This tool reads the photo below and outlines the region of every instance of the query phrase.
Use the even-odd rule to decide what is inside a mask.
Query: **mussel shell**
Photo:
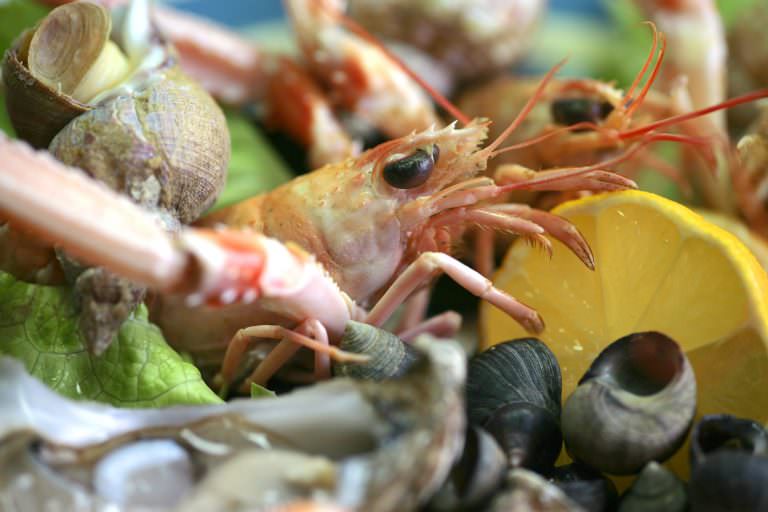
[[[32,29],[23,33],[5,53],[2,64],[2,77],[5,87],[5,91],[7,112],[18,137],[25,140],[38,149],[47,148],[54,136],[59,132],[74,118],[90,110],[92,106],[84,104],[47,86],[35,78],[24,64],[26,50],[33,34]]]
[[[378,380],[401,377],[419,359],[419,353],[412,346],[402,341],[395,335],[385,330],[361,322],[349,321],[345,327],[339,346],[342,350],[349,352],[368,355],[371,359],[366,363],[356,363],[334,362],[333,367],[334,376],[343,376],[361,379]]]
[[[553,353],[545,344],[534,338],[523,338],[498,344],[472,358],[468,365],[467,388],[467,404],[469,421],[474,424],[481,425],[485,424],[499,407],[512,403],[530,404],[549,411],[555,418],[559,418],[561,409],[562,380],[559,366]]]
[[[589,512],[613,512],[618,505],[619,497],[615,484],[603,475],[593,469],[578,463],[573,463],[555,468],[551,475],[551,481],[559,488],[573,501]]]
[[[702,418],[693,429],[691,437],[691,462],[692,470],[689,489],[692,507],[694,511],[713,512],[740,510],[768,510],[768,432],[759,424],[751,420],[738,418],[727,415],[710,415]]]
[[[643,470],[630,488],[623,496],[618,512],[642,512],[646,511],[665,512],[684,512],[688,506],[687,494],[685,484],[670,471],[662,466],[655,462],[650,462]]]
[[[510,467],[524,467],[540,473],[546,472],[552,468],[562,448],[562,436],[558,419],[545,409],[529,404],[519,403],[505,404],[496,410],[484,426],[492,436],[496,439],[508,458]]]
[[[599,355],[565,404],[561,420],[566,447],[573,457],[601,471],[613,474],[630,474],[639,471],[651,460],[662,461],[672,455],[683,442],[694,415],[696,403],[696,382],[689,362],[677,343],[661,333],[648,332],[629,335],[611,344]]]

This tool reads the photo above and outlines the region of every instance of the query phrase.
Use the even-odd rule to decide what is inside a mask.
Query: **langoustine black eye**
[[[433,145],[431,153],[423,149],[416,150],[413,154],[398,160],[393,161],[385,165],[383,172],[384,180],[393,187],[401,189],[408,189],[415,188],[426,182],[430,175],[439,156],[439,149],[437,145]]]
[[[582,122],[588,122],[597,123],[605,119],[613,111],[613,106],[608,102],[582,98],[564,98],[555,100],[551,103],[551,114],[555,123],[568,126]]]

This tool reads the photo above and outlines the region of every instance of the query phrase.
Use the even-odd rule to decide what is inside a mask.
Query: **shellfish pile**
[[[546,1],[284,0],[296,38],[294,53],[273,53],[236,33],[147,0],[0,0],[1,97],[0,133],[0,510],[237,511],[689,511],[768,510],[768,432],[758,420],[730,415],[696,412],[708,376],[699,371],[688,339],[678,342],[662,331],[630,332],[582,360],[588,368],[572,391],[574,370],[547,345],[547,316],[490,275],[510,243],[528,242],[542,262],[562,245],[580,270],[600,275],[606,259],[577,221],[549,209],[570,199],[637,188],[643,172],[654,171],[682,202],[715,210],[741,227],[746,248],[728,238],[728,263],[760,273],[734,308],[749,339],[730,332],[729,345],[768,352],[768,300],[754,290],[768,290],[768,278],[752,256],[768,255],[768,111],[752,104],[768,96],[768,52],[751,52],[750,43],[762,35],[753,20],[768,15],[763,5],[744,11],[726,32],[713,0],[633,2],[650,21],[650,50],[622,89],[596,78],[556,78],[563,62],[536,79],[511,76],[510,67],[535,52],[533,35],[544,19]],[[478,352],[477,300],[493,306],[528,334]],[[30,12],[35,19],[5,33],[6,12]],[[719,374],[728,377],[749,365],[740,361]],[[673,143],[672,156],[657,152],[658,143]],[[735,55],[727,71],[725,48]],[[726,99],[727,86],[742,95]]]

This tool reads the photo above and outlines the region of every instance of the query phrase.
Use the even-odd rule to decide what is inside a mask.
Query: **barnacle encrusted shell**
[[[196,220],[213,203],[223,187],[230,150],[228,131],[222,112],[210,96],[169,61],[167,67],[158,69],[146,87],[140,87],[130,94],[119,95],[73,120],[51,142],[50,151],[62,162],[84,169],[95,178],[128,195],[139,204],[169,210],[183,224]]]
[[[696,383],[690,363],[678,344],[663,334],[656,332],[647,332],[626,336],[608,346],[596,359],[564,406],[562,416],[562,428],[567,450],[574,458],[602,471],[613,474],[630,474],[638,471],[652,460],[663,461],[674,453],[682,443],[694,416],[696,404]]]
[[[224,185],[230,150],[229,134],[223,113],[211,97],[180,70],[173,50],[151,31],[148,18],[141,16],[140,2],[133,3],[126,12],[113,13],[120,25],[112,33],[112,18],[105,8],[94,3],[80,2],[57,7],[35,28],[24,33],[6,53],[3,63],[3,78],[6,86],[9,115],[18,135],[37,147],[48,147],[55,156],[66,164],[81,167],[93,176],[145,206],[169,211],[182,223],[192,222],[213,203]]]
[[[180,71],[174,51],[154,32],[150,21],[148,0],[134,0],[126,7],[108,11],[100,4],[85,2],[69,3],[56,8],[33,29],[24,33],[4,56],[3,76],[9,113],[18,135],[38,147],[46,147],[63,163],[78,167],[157,215],[159,223],[169,230],[178,230],[180,223],[191,223],[213,204],[225,183],[230,154],[230,140],[224,113],[207,93]],[[101,354],[144,294],[144,288],[97,269],[86,269],[65,255],[60,255],[67,279],[75,284],[82,304],[80,325],[90,351]]]

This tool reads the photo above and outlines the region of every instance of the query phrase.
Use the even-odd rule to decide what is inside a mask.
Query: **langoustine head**
[[[249,227],[284,241],[293,241],[315,255],[343,290],[358,303],[368,305],[383,287],[390,282],[401,263],[408,245],[419,223],[413,215],[405,215],[410,206],[435,195],[445,188],[474,176],[484,168],[485,160],[479,149],[487,134],[487,122],[477,121],[460,130],[452,126],[438,130],[427,130],[384,143],[355,158],[324,167],[296,179],[269,193],[238,204],[207,217],[203,223],[207,225],[222,223],[232,227]]]

